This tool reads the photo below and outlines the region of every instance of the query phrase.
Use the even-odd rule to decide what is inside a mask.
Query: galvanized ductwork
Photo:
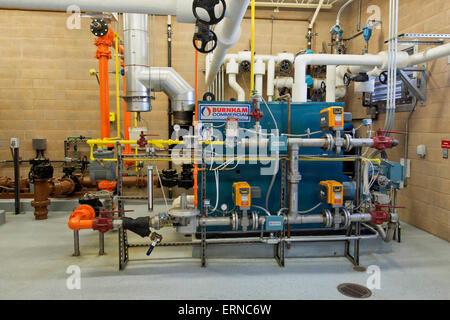
[[[172,102],[174,117],[174,123],[181,125],[190,125],[192,122],[192,117],[195,106],[195,91],[173,68],[167,67],[153,67],[138,75],[138,80],[146,87],[151,89],[151,91],[158,92],[163,92],[169,96]]]
[[[150,67],[149,62],[149,46],[148,23],[148,15],[144,14],[138,14],[126,13],[123,15],[124,27],[124,42],[125,64],[126,88],[126,95],[124,98],[127,104],[127,111],[132,112],[146,112],[151,111],[150,94],[150,90],[138,80],[138,75],[146,71]]]
[[[125,58],[126,92],[125,99],[127,103],[127,110],[131,112],[146,112],[151,111],[150,92],[164,92],[171,98],[173,107],[174,117],[174,124],[189,125],[192,123],[192,116],[195,104],[195,94],[194,90],[173,68],[165,67],[154,67],[150,68],[149,61],[149,45],[148,22],[148,16],[143,14],[127,14],[124,14],[124,40]]]

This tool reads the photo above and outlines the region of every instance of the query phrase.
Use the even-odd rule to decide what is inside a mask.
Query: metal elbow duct
[[[151,111],[150,92],[138,79],[138,75],[149,68],[149,52],[148,23],[148,15],[140,14],[125,13],[123,16],[124,26],[124,44],[126,88],[126,94],[124,98],[127,104],[127,112],[146,112]]]
[[[175,124],[186,125],[190,125],[192,122],[192,116],[195,104],[195,91],[173,68],[167,67],[151,67],[153,68],[148,68],[140,73],[137,78],[141,85],[155,92],[163,92],[171,98],[174,115],[174,120]]]

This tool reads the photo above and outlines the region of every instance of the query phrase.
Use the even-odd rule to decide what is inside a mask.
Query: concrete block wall
[[[450,118],[450,67],[448,57],[439,59],[427,64],[428,85],[427,96],[427,105],[423,107],[418,105],[409,123],[410,133],[408,146],[409,150],[408,157],[411,161],[411,177],[408,181],[408,186],[399,192],[398,203],[408,208],[399,210],[400,218],[404,221],[449,241],[450,234],[450,159],[442,159],[441,140],[450,140],[449,122]],[[399,33],[425,33],[429,34],[442,33],[450,33],[450,2],[445,0],[431,0],[427,1],[413,0],[399,0]],[[381,10],[382,29],[374,31],[370,44],[370,53],[376,53],[388,49],[384,42],[388,37],[389,31],[389,0],[362,0],[362,24],[365,25],[370,15],[367,11],[368,6],[377,5]],[[344,38],[356,33],[358,9],[358,0],[344,11]],[[361,96],[350,94],[345,101],[349,110],[353,112],[355,118],[362,118],[367,117],[365,109],[361,107]],[[404,135],[395,135],[400,141],[400,145],[388,153],[390,159],[397,161],[404,157]],[[349,43],[349,53],[361,54],[363,39],[359,37]],[[404,131],[408,113],[397,113],[395,130]],[[423,160],[416,154],[416,147],[424,143],[427,147],[427,155]],[[380,113],[378,120],[374,122],[374,129],[384,127],[385,115]],[[425,50],[427,46],[420,45],[419,51]]]
[[[48,146],[47,156],[53,159],[64,159],[63,141],[66,137],[82,135],[96,137],[100,137],[99,89],[96,79],[88,74],[90,68],[98,69],[98,62],[95,55],[94,37],[89,30],[90,19],[81,19],[81,30],[70,30],[65,26],[69,14],[58,12],[7,10],[0,10],[1,43],[0,50],[1,61],[0,74],[0,160],[12,160],[9,148],[9,141],[12,136],[20,139],[22,160],[34,157],[30,142],[34,138],[46,137]],[[308,20],[312,18],[313,10],[298,11],[280,10],[279,14],[271,10],[257,10],[256,54],[276,54],[284,51],[296,53],[306,47],[306,35]],[[176,18],[172,16],[173,32],[172,52],[173,56],[172,66],[194,87],[194,50],[192,44],[194,25],[177,23]],[[152,66],[167,66],[167,16],[150,16],[150,58]],[[160,138],[166,139],[168,135],[168,98],[162,93],[156,93],[152,105],[153,111],[142,115],[142,125],[148,126],[150,133],[158,134]],[[331,10],[323,10],[319,16],[314,30],[319,33],[314,42],[315,49],[321,50],[323,41],[327,41],[329,37],[328,30],[334,19],[336,13]],[[240,41],[229,53],[250,49],[250,15],[248,11],[242,25],[242,35]],[[204,55],[199,54],[199,92],[200,98],[206,90],[204,79]],[[110,98],[111,112],[116,112],[115,95],[115,74],[110,75]],[[0,164],[0,175],[13,176],[12,165]],[[249,92],[250,80],[248,76],[237,79],[244,89]],[[110,25],[122,36],[122,22]],[[25,163],[21,169],[21,177],[27,177],[29,166]],[[225,93],[226,99],[230,99],[235,93],[227,87]],[[111,136],[116,136],[115,124],[111,123]],[[109,65],[111,73],[116,69],[112,59]],[[168,166],[164,163],[157,163],[160,171]],[[61,165],[57,165],[55,177],[59,175]],[[81,153],[88,154],[88,148],[82,148]],[[129,193],[142,192],[129,188]],[[156,196],[162,196],[160,191],[156,189]]]

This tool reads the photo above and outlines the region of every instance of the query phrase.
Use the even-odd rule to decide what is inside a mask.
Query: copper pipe
[[[30,203],[35,209],[34,215],[36,220],[44,220],[48,218],[48,206],[51,202],[49,198],[50,196],[65,195],[69,195],[74,192],[75,188],[75,184],[73,180],[69,178],[60,179],[56,179],[34,179],[34,200]]]
[[[47,207],[50,203],[49,197],[51,193],[52,189],[49,183],[49,179],[34,179],[34,200],[30,203],[35,209],[34,214],[36,220],[44,220],[48,218],[48,209]]]
[[[14,189],[15,185],[14,180],[4,176],[0,176],[0,193],[7,193],[14,190],[8,190],[10,189]],[[19,183],[19,187],[22,192],[28,192],[29,190],[29,180],[26,178],[22,178]]]

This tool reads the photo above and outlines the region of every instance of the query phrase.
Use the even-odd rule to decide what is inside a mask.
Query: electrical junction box
[[[288,143],[287,136],[271,136],[270,141],[270,148],[271,152],[287,152],[288,147]]]
[[[404,180],[404,166],[401,164],[397,162],[389,161],[383,161],[381,164],[382,174],[387,177],[390,181],[389,188],[392,184],[396,189],[400,189],[403,184]]]
[[[19,148],[19,138],[11,138],[10,141],[10,148],[13,149]]]
[[[343,108],[341,107],[330,107],[326,109],[325,109],[320,112],[320,128],[326,130],[330,129],[335,130],[343,130],[344,122],[344,115]]]
[[[268,231],[282,231],[283,229],[284,221],[284,217],[282,216],[267,216],[265,222],[265,230]]]
[[[233,200],[234,202],[236,207],[247,207],[247,208],[251,206],[251,189],[250,185],[246,182],[237,182],[233,184]]]
[[[110,112],[109,117],[109,121],[111,122],[115,122],[116,120],[116,114],[114,112]]]
[[[320,187],[319,192],[321,201],[335,207],[339,207],[343,205],[343,185],[340,183],[336,181],[332,180],[328,180],[326,181],[321,181],[320,183]]]

